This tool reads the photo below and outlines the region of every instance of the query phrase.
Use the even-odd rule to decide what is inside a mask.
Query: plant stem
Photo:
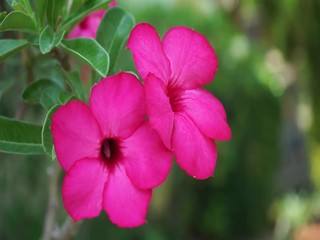
[[[49,195],[47,212],[45,220],[44,230],[41,239],[44,240],[50,240],[52,237],[52,233],[56,223],[56,215],[58,206],[57,193],[58,183],[59,177],[61,170],[60,166],[58,165],[56,161],[54,161],[54,165],[49,167],[48,169],[49,183]]]
[[[55,231],[54,230],[53,239],[56,240],[67,240],[74,236],[82,222],[83,221],[79,221],[75,223],[74,222],[70,217],[67,217],[64,222],[62,226],[59,230]]]

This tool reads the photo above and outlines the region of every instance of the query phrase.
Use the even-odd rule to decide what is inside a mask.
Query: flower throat
[[[117,142],[113,139],[106,139],[102,142],[101,149],[101,153],[102,157],[108,164],[115,163],[116,160],[119,154],[119,150]]]

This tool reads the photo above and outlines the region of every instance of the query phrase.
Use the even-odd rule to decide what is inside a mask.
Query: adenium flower
[[[146,23],[142,23],[135,26],[130,35],[127,46],[131,50],[136,67],[145,83],[146,105],[151,126],[159,133],[165,145],[172,150],[179,166],[192,176],[198,179],[205,179],[213,174],[217,156],[217,150],[214,140],[227,140],[231,138],[231,132],[226,119],[226,114],[222,104],[208,91],[199,87],[211,82],[216,72],[218,63],[214,50],[204,36],[191,29],[184,27],[174,27],[169,30],[161,41],[154,27]]]
[[[77,25],[72,29],[68,36],[69,39],[77,38],[78,37],[91,38],[95,39],[96,38],[96,34],[101,21],[106,11],[107,10],[100,10],[93,12],[88,15]],[[116,1],[113,1],[109,3],[109,7],[114,7],[118,4],[117,3]]]
[[[153,130],[145,120],[145,110],[143,86],[134,75],[122,72],[116,75],[107,77],[94,86],[91,92],[88,106],[79,100],[74,100],[60,107],[53,115],[51,128],[53,137],[54,146],[59,163],[66,172],[62,188],[62,196],[64,205],[67,211],[75,221],[85,218],[92,218],[98,216],[103,208],[112,222],[120,227],[135,227],[145,223],[145,219],[153,188],[163,182],[168,174],[171,166],[171,153],[163,144],[157,132]]]

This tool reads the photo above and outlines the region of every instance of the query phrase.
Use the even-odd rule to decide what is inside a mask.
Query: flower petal
[[[146,222],[145,218],[147,213],[149,203],[151,199],[152,191],[150,190],[142,190],[135,187],[131,182],[127,175],[124,167],[122,164],[118,164],[110,175],[104,191],[104,208],[108,215],[111,221],[118,226],[128,228],[140,226]]]
[[[205,136],[222,141],[225,140],[229,140],[231,137],[231,131],[228,125],[225,111],[223,106],[218,99],[213,96],[208,90],[200,89],[180,91],[178,98],[180,99],[177,101],[183,111],[192,119],[195,124]]]
[[[146,23],[142,23],[135,26],[131,32],[128,41],[127,47],[131,50],[136,68],[143,79],[145,80],[148,74],[152,73],[167,83],[169,79],[170,75],[170,64],[168,60],[163,51],[159,36],[156,31],[154,27]]]
[[[109,8],[114,7],[118,6],[117,5],[117,1],[115,0],[111,1],[109,4]]]
[[[158,78],[150,73],[145,81],[145,91],[147,111],[149,116],[150,124],[159,134],[167,148],[171,149],[171,139],[173,126],[174,116],[170,103],[170,101],[166,94],[166,89],[162,81]]]
[[[82,35],[82,31],[83,31],[80,26],[81,25],[76,25],[70,32],[68,36],[68,39],[73,39],[81,36]]]
[[[177,113],[175,116],[175,122],[172,140],[172,145],[176,160],[180,167],[186,171],[190,175],[197,179],[204,179],[212,176],[214,169],[216,161],[217,156],[217,152],[216,147],[214,141],[202,135],[202,134],[194,124],[188,117],[183,114]]]
[[[170,82],[170,86],[177,86],[184,89],[191,89],[199,87],[212,81],[217,69],[218,62],[214,50],[204,36],[191,29],[184,27],[174,27],[168,31],[164,37],[162,45],[163,45],[163,49],[171,64],[171,76],[172,82]]]
[[[74,100],[60,107],[53,115],[52,120],[51,128],[56,155],[58,160],[63,168],[64,168],[67,172],[74,162],[85,157],[94,158],[98,157],[100,153],[100,148],[101,134],[99,126],[91,111],[88,106],[81,102],[76,100]]]
[[[149,123],[145,123],[129,138],[123,141],[121,148],[125,162],[125,168],[128,176],[133,184],[134,184],[139,188],[148,189],[153,188],[161,184],[165,180],[169,173],[171,165],[171,160],[172,154],[163,144],[157,132],[150,127]]]
[[[98,30],[99,25],[106,11],[104,10],[100,10],[93,12],[88,15],[78,24],[72,29],[68,36],[68,39],[71,39],[79,37],[91,38],[95,39],[97,30]]]
[[[122,72],[116,75],[110,76],[101,81],[92,88],[89,104],[92,111],[99,123],[104,137],[116,137],[125,138],[129,136],[143,123],[146,112],[145,113],[145,108],[143,86],[135,76],[131,74]]]
[[[107,169],[105,165],[102,160],[98,159],[90,159],[86,158],[76,162],[67,173],[64,179],[62,190],[63,203],[67,211],[73,219],[75,221],[85,218],[90,218],[97,217],[100,213],[102,209],[103,199],[103,193],[106,181],[107,181],[108,175]]]

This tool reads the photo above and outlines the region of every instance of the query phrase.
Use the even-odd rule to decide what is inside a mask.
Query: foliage
[[[0,43],[0,58],[2,61],[22,51],[22,58],[20,59],[28,69],[26,79],[27,86],[23,91],[22,95],[24,100],[29,103],[42,105],[47,112],[51,107],[65,103],[64,98],[69,88],[64,84],[65,80],[69,84],[72,91],[68,93],[67,99],[71,99],[73,96],[82,99],[86,99],[82,84],[76,83],[73,76],[77,74],[68,63],[69,55],[88,65],[102,77],[107,76],[110,64],[108,51],[112,53],[111,63],[113,72],[117,56],[134,23],[133,17],[122,9],[116,8],[106,14],[106,18],[102,20],[101,27],[107,30],[100,31],[98,42],[92,39],[80,38],[69,40],[65,39],[72,26],[80,22],[82,18],[94,11],[108,6],[109,0],[91,0],[85,1],[83,5],[75,1],[72,3],[80,6],[68,9],[67,1],[36,1],[35,9],[32,9],[33,4],[22,0],[20,1],[13,1],[8,3],[13,10],[9,13],[3,12],[1,16],[0,31],[15,31],[11,34],[17,37],[16,32],[29,32],[19,37],[21,39],[3,39]],[[23,134],[16,134],[16,138],[9,138],[19,144],[26,135],[36,134],[32,128],[24,128]],[[16,120],[5,126],[8,132],[15,133],[23,123]],[[8,151],[7,147],[4,145],[7,140],[7,135],[0,135],[1,149]],[[46,78],[39,78],[38,73],[44,70],[44,65],[51,70],[49,74],[46,71]],[[23,153],[28,151],[11,147],[10,151],[14,153]],[[43,58],[40,65],[32,64],[33,59],[37,60]],[[42,139],[44,149],[50,148],[47,142]],[[2,94],[14,85],[6,85],[9,87],[3,88]],[[106,38],[103,36],[114,36],[114,39]],[[62,68],[56,69],[58,63]],[[112,22],[112,27],[107,26]],[[79,76],[79,70],[76,70]],[[53,76],[50,75],[51,71]]]

